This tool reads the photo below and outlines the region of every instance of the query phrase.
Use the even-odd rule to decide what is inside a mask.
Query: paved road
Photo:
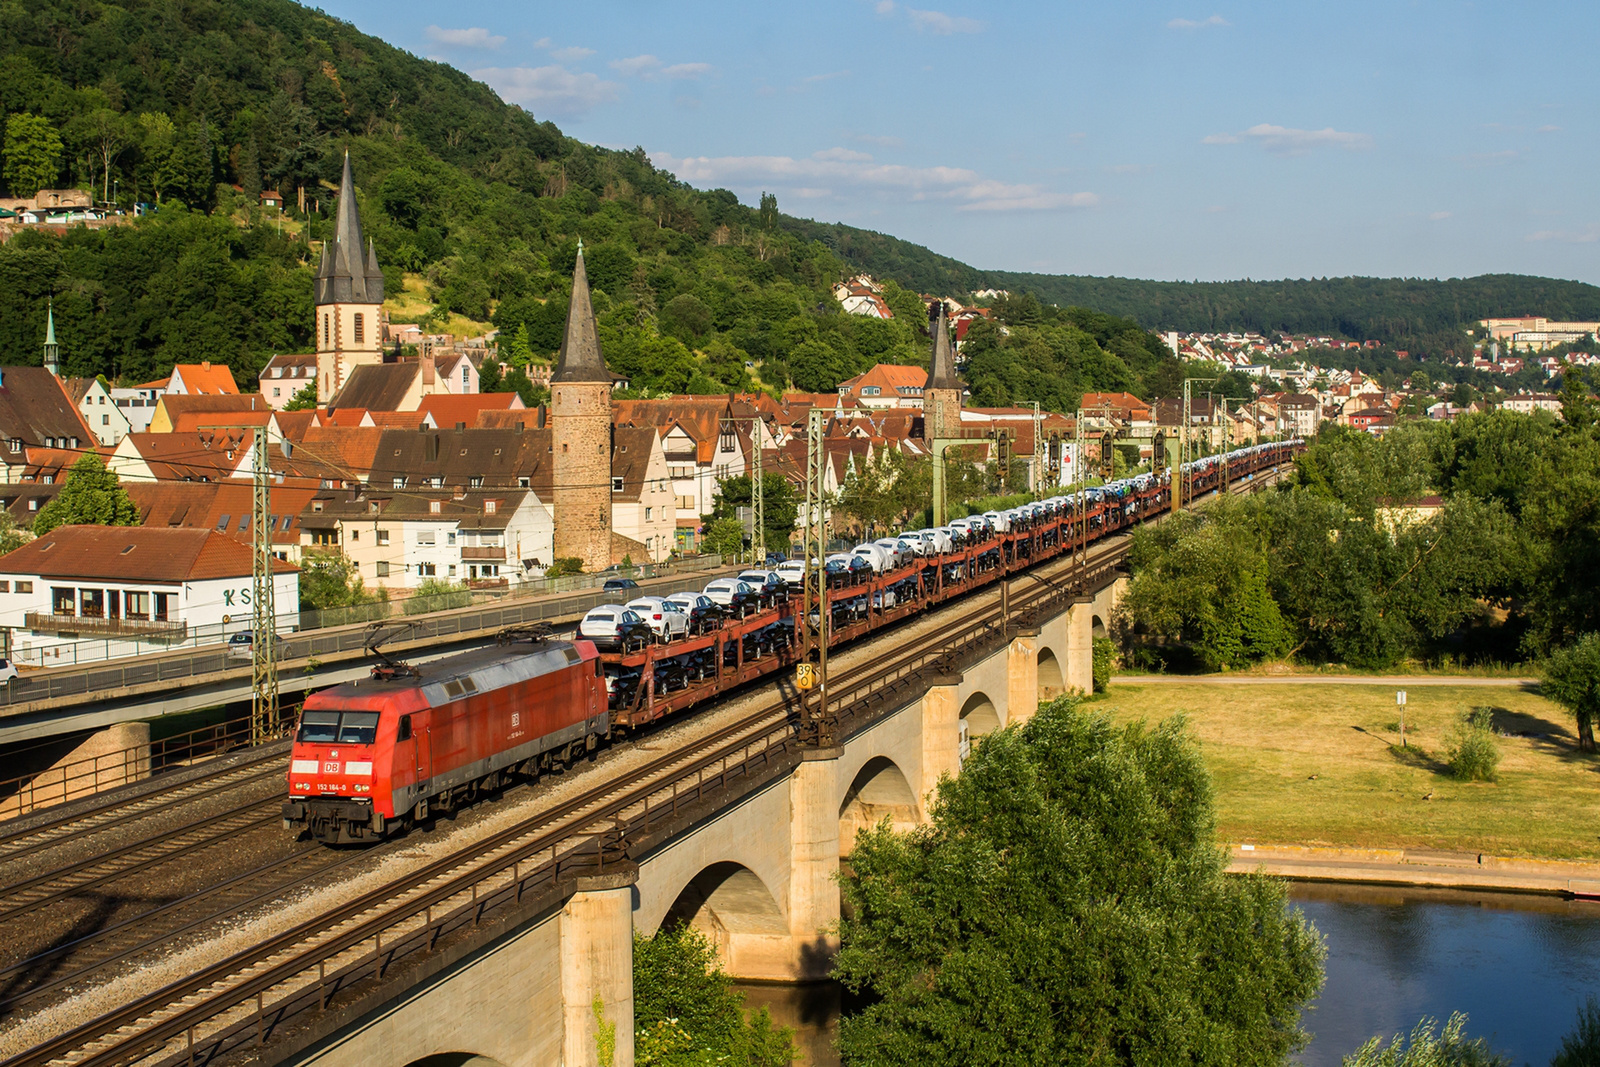
[[[1111,683],[1133,686],[1149,684],[1164,685],[1214,684],[1227,685],[1327,684],[1338,685],[1376,685],[1410,688],[1437,686],[1451,686],[1525,688],[1538,686],[1539,679],[1531,677],[1489,677],[1434,675],[1413,676],[1397,675],[1292,675],[1270,676],[1238,675],[1114,675]]]

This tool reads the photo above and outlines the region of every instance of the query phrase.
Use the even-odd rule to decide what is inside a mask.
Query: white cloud
[[[643,54],[638,56],[610,61],[608,65],[614,70],[626,76],[639,76],[646,72],[660,67],[661,63],[658,57],[650,54]]]
[[[784,156],[700,157],[677,158],[667,153],[652,153],[653,162],[686,181],[703,185],[778,189],[806,199],[824,195],[891,196],[900,200],[949,202],[956,210],[997,212],[1058,210],[1094,206],[1100,199],[1090,192],[1063,193],[1032,184],[1011,184],[988,179],[969,169],[943,166],[922,168],[875,162],[869,155],[835,147],[801,159]]]
[[[1543,230],[1531,234],[1525,239],[1531,242],[1546,242],[1576,244],[1590,244],[1600,242],[1600,226],[1592,226],[1578,231],[1560,230]]]
[[[879,16],[888,17],[899,11],[903,12],[913,28],[919,31],[938,35],[971,34],[981,32],[984,24],[976,20],[937,11],[898,6],[894,0],[878,0],[874,9]]]
[[[971,34],[980,32],[983,28],[982,23],[969,18],[954,16],[937,11],[906,8],[906,13],[912,24],[917,30],[938,35]]]
[[[619,83],[602,80],[592,73],[570,71],[560,65],[536,67],[487,68],[471,71],[472,76],[491,86],[506,102],[520,105],[539,116],[573,116],[580,115],[601,104],[613,102],[619,97],[622,87]]]
[[[1194,20],[1183,18],[1174,18],[1166,24],[1168,28],[1182,30],[1196,30],[1211,27],[1223,27],[1231,25],[1228,21],[1218,14],[1214,14],[1203,20]]]
[[[452,29],[431,25],[423,31],[430,41],[447,47],[486,50],[498,50],[508,39],[500,35],[491,35],[490,31],[481,27]]]
[[[595,49],[578,46],[572,46],[551,51],[551,56],[559,62],[570,62],[584,59],[595,54]]]
[[[820,160],[829,160],[845,162],[869,162],[873,160],[873,156],[869,154],[839,147],[835,147],[813,153],[812,158]]]
[[[1536,132],[1547,133],[1560,132],[1562,128],[1556,125],[1546,124],[1537,128]]]
[[[1335,147],[1347,150],[1368,150],[1374,145],[1370,135],[1336,130],[1330,127],[1319,130],[1306,130],[1261,123],[1238,134],[1231,133],[1207,135],[1201,143],[1218,145],[1225,144],[1254,143],[1277,154],[1298,155],[1320,147]]]
[[[665,66],[658,56],[649,53],[612,61],[607,65],[622,75],[649,80],[660,78],[683,80],[697,78],[711,71],[711,65],[703,62],[683,63]]]

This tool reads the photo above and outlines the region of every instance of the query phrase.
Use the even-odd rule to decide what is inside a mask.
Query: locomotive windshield
[[[318,743],[369,744],[374,742],[380,715],[376,712],[350,711],[307,710],[303,714],[296,740],[303,743]]]

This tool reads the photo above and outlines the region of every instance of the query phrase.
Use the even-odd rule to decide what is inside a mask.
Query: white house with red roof
[[[59,527],[0,558],[0,625],[10,629],[13,657],[19,664],[45,666],[146,654],[184,643],[216,643],[252,625],[252,551],[248,544],[210,529],[83,525]],[[298,622],[298,567],[277,559],[273,561],[274,606],[282,630]]]
[[[869,408],[891,408],[896,407],[921,408],[929,372],[921,367],[890,364],[877,364],[864,373],[838,383],[838,393],[846,402]]]

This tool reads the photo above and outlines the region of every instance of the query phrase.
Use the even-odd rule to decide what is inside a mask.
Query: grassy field
[[[389,312],[391,323],[418,323],[433,310],[435,305],[428,297],[426,280],[421,274],[406,273],[401,293],[388,293],[384,307]],[[458,339],[479,336],[493,328],[491,323],[478,322],[452,312],[445,320],[429,328],[429,332],[447,333]]]
[[[1199,741],[1216,786],[1219,833],[1224,842],[1386,848],[1432,848],[1551,859],[1600,859],[1600,759],[1578,753],[1571,716],[1553,702],[1517,687],[1440,686],[1410,688],[1406,713],[1407,749],[1400,749],[1394,688],[1386,686],[1322,685],[1139,684],[1135,679],[1120,680],[1088,706],[1121,721],[1142,719],[1152,723],[1182,712]],[[1483,705],[1492,709],[1502,756],[1496,782],[1457,782],[1445,765],[1449,733],[1464,713]]]

